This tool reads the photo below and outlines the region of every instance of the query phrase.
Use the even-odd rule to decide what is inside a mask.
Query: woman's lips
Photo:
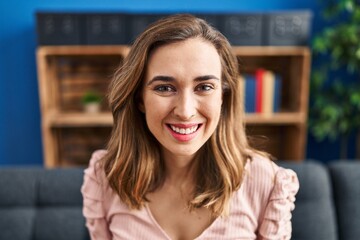
[[[177,140],[181,142],[185,142],[189,141],[193,139],[197,136],[198,132],[198,131],[202,126],[202,124],[167,124],[167,126],[172,136]]]

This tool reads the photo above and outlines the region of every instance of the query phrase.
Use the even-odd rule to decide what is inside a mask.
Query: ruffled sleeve
[[[83,184],[81,188],[81,192],[83,197],[83,214],[86,219],[86,225],[90,233],[91,239],[105,239],[103,240],[111,239],[111,236],[105,216],[104,203],[104,190],[106,186],[106,181],[105,174],[99,166],[99,161],[107,152],[103,150],[99,150],[93,153],[90,161],[89,166],[84,172],[84,179]]]
[[[264,213],[264,217],[260,225],[259,230],[259,239],[274,240],[280,240],[291,239],[292,226],[291,223],[292,211],[295,207],[295,196],[299,188],[299,184],[297,176],[295,172],[289,169],[279,168],[275,175],[274,186],[269,198],[269,201],[267,205]]]

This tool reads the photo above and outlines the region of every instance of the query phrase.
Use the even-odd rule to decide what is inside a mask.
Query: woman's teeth
[[[186,128],[180,128],[170,125],[171,129],[175,132],[180,134],[184,134],[185,135],[190,134],[194,132],[198,129],[198,125],[192,126],[194,127]]]

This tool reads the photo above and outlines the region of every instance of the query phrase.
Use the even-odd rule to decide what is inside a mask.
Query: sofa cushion
[[[82,214],[82,198],[80,190],[83,179],[83,169],[54,169],[52,170],[40,168],[0,168],[0,240],[72,240],[86,240],[90,239],[88,232],[85,226],[85,220]]]
[[[72,239],[77,240],[77,239],[82,240],[89,239],[85,225],[81,207],[67,207],[58,206],[56,207],[46,207],[38,209],[38,211],[35,222],[34,235],[34,239],[39,240],[47,240],[51,239],[62,240],[68,240]]]
[[[339,234],[339,239],[354,240],[359,239],[360,233],[360,187],[360,163],[341,160],[329,165],[333,186],[335,203],[337,211]]]
[[[30,168],[29,169],[25,168],[21,169],[3,168],[0,175],[0,206],[1,208],[14,206],[19,207],[33,206],[36,204],[37,196],[37,186],[36,177],[41,171],[40,169]]]
[[[39,193],[38,201],[38,205],[53,206],[82,206],[82,196],[80,190],[82,184],[83,178],[83,169],[75,168],[69,169],[53,169],[42,172],[38,177],[38,189]]]
[[[25,207],[21,206],[17,207],[12,206],[12,207],[7,206],[7,207],[0,206],[0,240],[32,240],[33,238],[34,220],[36,216],[36,209],[32,207]]]
[[[337,239],[336,214],[332,198],[331,181],[330,181],[328,172],[325,166],[314,161],[306,161],[299,163],[277,161],[278,164],[284,167],[292,169],[297,173],[300,184],[300,188],[298,193],[296,196],[295,209],[293,213],[292,223],[293,227],[292,240],[318,240],[320,239],[333,240]]]

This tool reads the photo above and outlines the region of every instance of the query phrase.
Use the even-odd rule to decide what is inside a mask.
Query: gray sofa
[[[82,200],[80,189],[83,179],[83,169],[60,169],[46,170],[39,168],[0,168],[0,240],[84,240],[89,238],[82,215]],[[301,187],[296,199],[296,208],[293,213],[293,240],[300,240],[356,240],[360,238],[360,162],[354,161],[338,161],[328,165],[323,165],[314,161],[305,161],[301,163],[279,162],[279,164],[297,171]]]

